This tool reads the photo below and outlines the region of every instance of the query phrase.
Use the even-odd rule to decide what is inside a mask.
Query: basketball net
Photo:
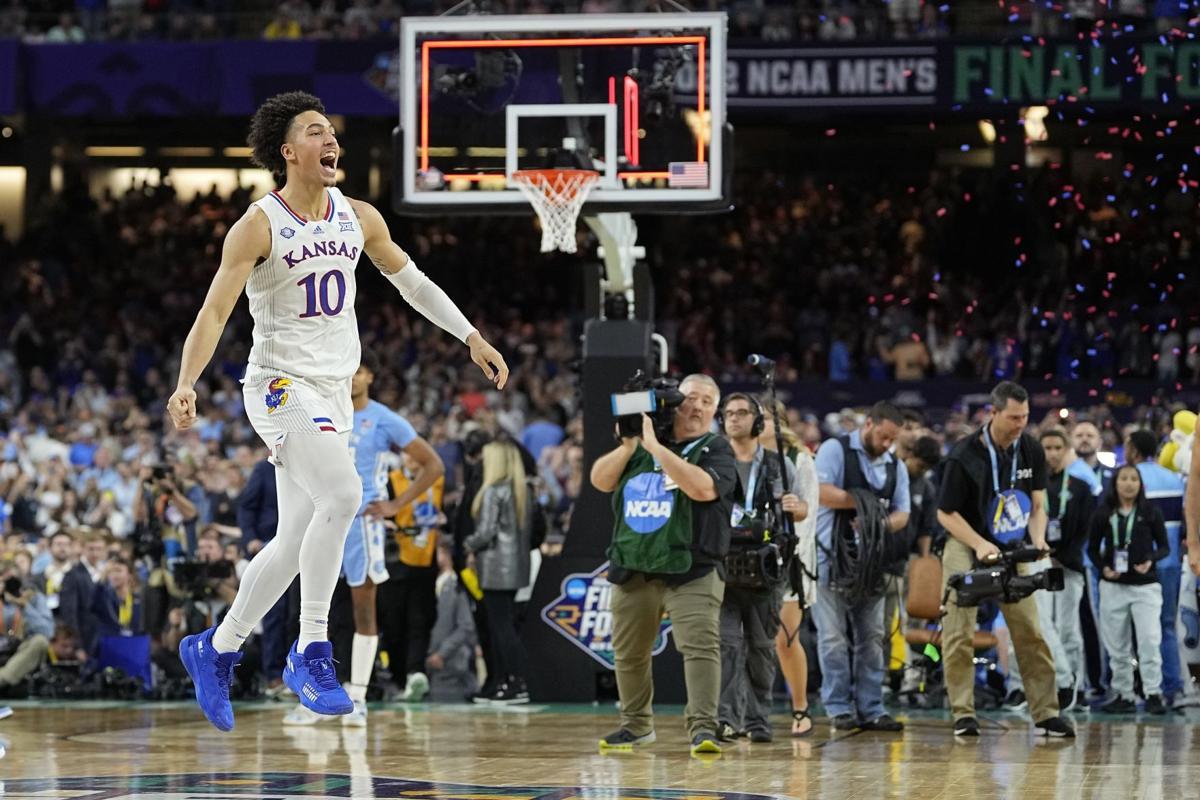
[[[541,252],[550,252],[556,249],[565,253],[576,253],[576,223],[582,207],[592,188],[598,181],[599,173],[591,170],[569,169],[539,169],[535,170],[521,170],[513,172],[511,178],[535,210],[542,226]]]

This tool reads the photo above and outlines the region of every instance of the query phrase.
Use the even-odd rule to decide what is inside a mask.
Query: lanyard
[[[682,449],[680,453],[680,457],[686,458],[693,449],[706,438],[702,435]],[[654,458],[655,469],[661,469],[661,466],[656,458]]]
[[[129,628],[132,624],[134,605],[134,597],[132,592],[128,592],[122,601],[118,611],[119,623],[123,628]]]
[[[745,516],[754,517],[756,513],[754,505],[755,492],[760,471],[763,461],[757,459],[752,465],[743,500],[743,512]]]
[[[1127,548],[1131,542],[1133,528],[1136,521],[1136,508],[1129,513],[1127,519],[1128,521],[1125,527],[1125,533],[1124,548]],[[1112,535],[1113,547],[1116,549],[1123,549],[1118,537],[1118,514],[1114,513],[1110,518],[1110,524]]]
[[[1060,489],[1059,496],[1058,513],[1055,518],[1060,520],[1065,516],[1066,508],[1070,498],[1069,489],[1069,476],[1065,470],[1062,473],[1062,483]],[[1050,510],[1049,503],[1048,494],[1044,496],[1044,508],[1048,515]]]
[[[990,433],[990,423],[984,426],[984,436],[991,462],[992,478],[994,492],[995,496],[1000,494],[998,457]],[[1019,449],[1019,439],[1014,444],[1009,489],[1015,488],[1017,473]]]

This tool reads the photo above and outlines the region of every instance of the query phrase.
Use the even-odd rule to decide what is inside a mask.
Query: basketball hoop
[[[514,171],[510,177],[535,209],[542,226],[541,252],[550,252],[557,249],[565,253],[576,253],[576,223],[582,207],[590,191],[600,177],[597,171],[576,169],[536,169]]]

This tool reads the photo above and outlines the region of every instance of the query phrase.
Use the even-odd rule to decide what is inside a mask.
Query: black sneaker
[[[657,738],[653,730],[646,734],[638,735],[623,727],[601,738],[599,742],[599,749],[601,753],[612,752],[632,752],[635,748],[654,743]]]
[[[526,704],[530,702],[529,692],[524,681],[517,680],[503,683],[500,687],[488,700],[488,704],[495,706],[506,706]]]
[[[1113,714],[1127,714],[1136,712],[1136,706],[1134,702],[1122,697],[1117,697],[1100,707],[1101,712]]]
[[[904,725],[886,713],[874,719],[862,723],[861,728],[868,731],[889,732],[898,732],[903,731]]]
[[[1005,709],[1012,710],[1020,710],[1027,707],[1027,699],[1025,694],[1022,690],[1014,689],[1005,698],[1002,704]]]
[[[1167,713],[1167,709],[1161,695],[1155,694],[1147,697],[1145,701],[1144,708],[1145,712],[1154,715],[1163,715]]]
[[[966,737],[980,737],[980,728],[977,720],[973,717],[964,717],[956,720],[954,724],[954,735]]]
[[[844,731],[857,730],[860,726],[857,716],[853,714],[842,714],[835,716],[832,720],[832,728],[836,731]]]
[[[1057,716],[1035,723],[1035,726],[1042,735],[1060,738],[1075,738],[1076,734],[1074,728],[1068,723],[1060,717]]]
[[[753,743],[769,743],[773,741],[772,733],[768,730],[760,730],[756,729],[749,732],[749,740]]]
[[[708,732],[700,732],[691,739],[690,754],[700,756],[721,754],[722,749],[715,735]]]
[[[1065,712],[1073,709],[1075,705],[1076,693],[1070,688],[1061,688],[1057,690],[1058,705],[1061,711]]]

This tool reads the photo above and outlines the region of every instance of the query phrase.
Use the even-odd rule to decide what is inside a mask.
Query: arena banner
[[[22,46],[25,77],[23,96],[23,108],[30,112],[64,117],[193,116],[211,115],[218,109],[220,85],[215,79],[217,66],[212,43],[84,43],[80,44],[31,44]]]
[[[283,90],[307,90],[321,96],[332,114],[391,117],[398,116],[394,62],[396,43],[387,39],[370,41],[222,41],[191,43],[160,43],[10,44],[16,53],[18,47],[26,78],[19,100],[22,110],[56,116],[120,117],[137,116],[250,116],[262,100]],[[16,89],[15,77],[0,72],[0,109],[7,93]],[[8,51],[0,42],[0,68]]]
[[[1200,41],[1122,37],[1118,39],[1077,41],[1050,40],[974,42],[941,40],[924,43],[799,46],[731,45],[726,73],[729,116],[734,119],[751,111],[779,111],[791,114],[825,113],[838,109],[881,110],[902,108],[1001,113],[1005,107],[1065,104],[1082,111],[1103,108],[1179,108],[1200,99]],[[689,64],[679,73],[676,88],[681,99],[695,95],[695,69]]]
[[[1106,40],[937,41],[869,44],[850,43],[788,46],[733,43],[725,72],[730,118],[734,121],[758,113],[829,114],[840,110],[916,110],[996,115],[1026,105],[1056,105],[1083,113],[1101,109],[1183,111],[1200,99],[1200,41],[1124,37]],[[391,38],[366,41],[249,41],[41,44],[0,41],[0,113],[28,112],[71,117],[250,115],[265,96],[289,89],[305,89],[320,95],[332,113],[395,118],[398,114],[397,45]],[[675,78],[676,99],[683,101],[696,93],[696,70],[686,62]],[[523,80],[556,84],[557,75],[531,68]]]
[[[589,573],[569,573],[562,578],[559,595],[542,609],[541,618],[550,627],[599,663],[610,670],[615,668],[615,659],[612,648],[612,618],[611,605],[612,587],[606,579],[609,565],[607,561]],[[671,625],[669,618],[664,615],[651,654],[657,655],[665,650]]]

